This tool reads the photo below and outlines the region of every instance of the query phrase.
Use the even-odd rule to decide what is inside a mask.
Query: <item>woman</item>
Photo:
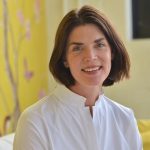
[[[102,90],[102,86],[110,86],[124,78],[128,78],[130,65],[128,54],[122,42],[109,22],[103,14],[91,6],[84,6],[78,10],[72,10],[64,17],[59,26],[56,35],[55,43],[49,66],[51,72],[56,80],[60,83],[52,93],[24,111],[19,120],[14,143],[14,150],[142,150],[142,143],[134,116],[132,110],[114,102],[105,96]]]

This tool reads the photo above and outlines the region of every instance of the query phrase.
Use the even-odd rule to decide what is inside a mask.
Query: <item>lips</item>
[[[94,67],[89,67],[81,69],[82,71],[87,72],[94,72],[99,70],[103,67],[101,66],[96,66]]]

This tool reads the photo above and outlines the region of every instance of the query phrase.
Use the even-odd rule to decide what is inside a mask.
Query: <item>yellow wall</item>
[[[1,0],[0,9],[0,134],[5,134],[14,130],[16,125],[16,121],[21,112],[28,106],[30,105],[46,94],[48,90],[48,70],[47,51],[48,53],[47,46],[47,28],[45,14],[45,1],[36,0],[30,1],[31,0],[21,1],[12,0],[10,1],[6,1],[7,9],[3,7],[3,2],[6,0]],[[4,32],[6,28],[4,25],[4,17],[8,16],[8,32],[7,34],[8,38],[5,39]],[[12,77],[15,83],[13,87],[10,80],[10,76],[7,74],[8,70],[12,72]],[[15,94],[19,99],[13,97],[13,88],[18,87],[16,94]],[[8,40],[8,44],[7,42],[8,49],[5,48],[4,43]],[[4,57],[6,51],[8,51],[8,59]],[[19,103],[19,105],[15,110],[15,101]],[[7,62],[10,63],[7,65],[11,68],[7,69],[6,66]],[[4,9],[8,14],[4,15]]]
[[[150,118],[150,111],[149,109],[150,103],[149,99],[150,95],[150,72],[149,68],[150,62],[150,39],[133,40],[129,38],[129,31],[128,24],[129,18],[127,18],[127,13],[129,12],[129,8],[127,6],[127,2],[131,0],[73,0],[57,0],[57,2],[47,0],[47,14],[53,13],[48,17],[49,36],[50,40],[49,43],[50,51],[52,50],[53,40],[59,21],[60,21],[65,13],[72,8],[80,6],[85,4],[89,4],[94,6],[103,11],[112,21],[119,34],[123,40],[128,50],[131,60],[131,76],[130,80],[121,82],[118,84],[113,85],[115,86],[105,88],[104,90],[106,95],[112,99],[116,100],[120,103],[132,108],[134,111],[137,118]],[[49,88],[51,89],[55,86],[55,82],[53,81],[52,77],[50,77],[50,81]]]

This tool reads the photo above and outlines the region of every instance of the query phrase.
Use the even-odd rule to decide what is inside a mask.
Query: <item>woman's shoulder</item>
[[[53,94],[49,94],[49,95],[44,97],[33,104],[29,106],[22,112],[19,120],[31,120],[31,121],[44,119],[45,118],[54,114],[57,108],[58,103],[57,105],[57,99]]]
[[[117,102],[113,100],[112,100],[109,98],[105,96],[104,97],[104,101],[106,102],[104,102],[106,105],[111,114],[114,115],[119,119],[126,121],[134,118],[134,114],[132,109]]]
[[[109,120],[112,120],[112,118],[120,129],[121,130],[126,134],[126,132],[130,132],[130,131],[132,132],[134,128],[137,128],[137,125],[133,110],[132,109],[121,104],[112,100],[107,97],[104,97],[104,101],[106,108],[107,113]]]

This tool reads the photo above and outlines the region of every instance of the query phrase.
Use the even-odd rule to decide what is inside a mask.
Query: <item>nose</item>
[[[88,50],[87,48],[84,52],[84,57],[83,55],[84,61],[92,61],[97,59],[97,55],[94,49],[90,48]]]

